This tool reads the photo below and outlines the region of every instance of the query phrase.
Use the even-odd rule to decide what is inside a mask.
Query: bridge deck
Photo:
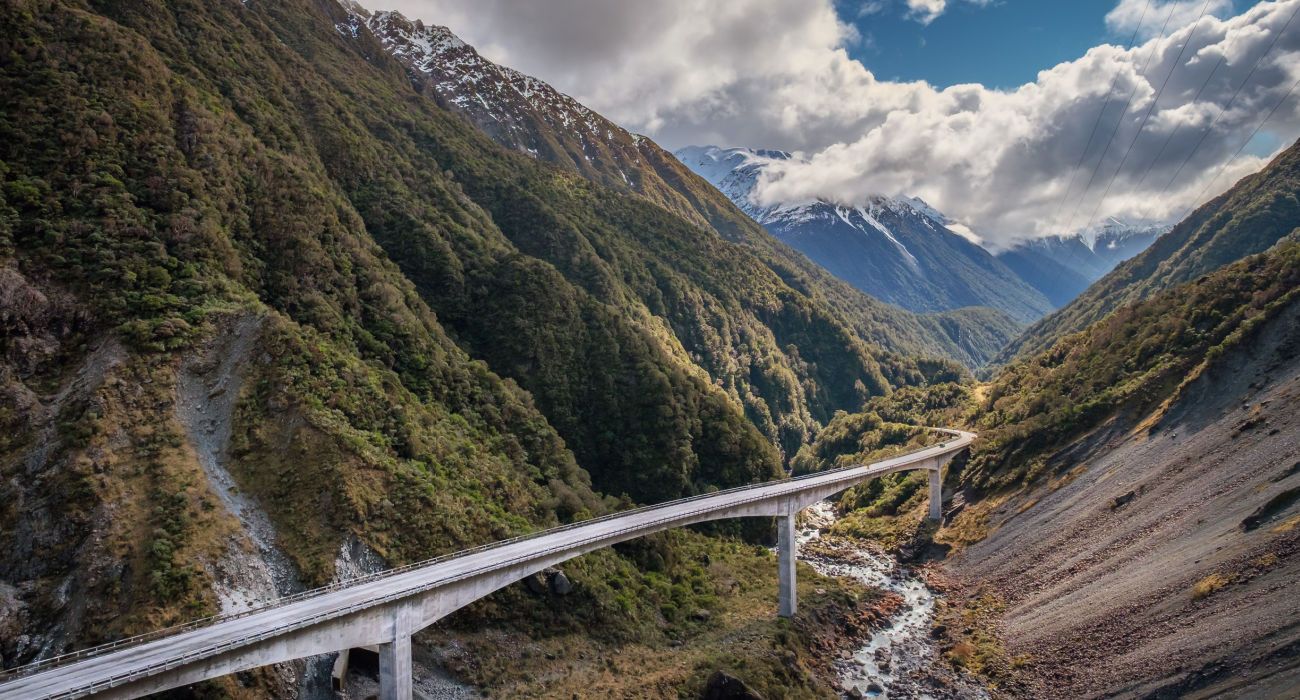
[[[0,700],[32,700],[36,698],[79,697],[205,659],[230,650],[444,586],[450,583],[563,551],[584,551],[658,530],[712,519],[751,503],[848,487],[871,477],[911,467],[918,468],[930,460],[951,456],[968,445],[975,435],[958,431],[944,431],[954,436],[944,443],[880,462],[718,492],[623,512],[450,556],[286,602],[276,602],[255,611],[213,621],[163,637],[70,660],[58,660],[11,671],[17,677],[0,684]]]

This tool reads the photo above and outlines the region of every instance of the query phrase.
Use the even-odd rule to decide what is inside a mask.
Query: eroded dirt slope
[[[1220,363],[1195,381],[1160,418],[1129,434],[1105,426],[1071,448],[1055,485],[1008,501],[991,517],[992,534],[955,557],[948,565],[966,583],[992,585],[1008,601],[1004,631],[1011,656],[1028,655],[1030,673],[1042,697],[1199,697],[1225,693],[1234,697],[1296,697],[1300,688],[1300,478],[1300,304],[1293,303],[1264,329],[1247,351]]]

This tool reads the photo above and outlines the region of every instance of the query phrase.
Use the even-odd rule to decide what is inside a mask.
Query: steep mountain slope
[[[1244,178],[1229,190],[1199,208],[1140,254],[1118,266],[1068,305],[1031,326],[1024,334],[998,355],[997,364],[1041,352],[1065,335],[1082,330],[1121,306],[1143,299],[1159,291],[1191,280],[1249,255],[1263,251],[1296,228],[1300,202],[1300,144],[1294,144],[1258,173]]]
[[[367,27],[390,54],[406,65],[417,87],[445,107],[463,114],[499,143],[579,173],[608,187],[630,187],[657,204],[698,224],[708,224],[710,213],[672,166],[674,161],[646,138],[631,134],[544,82],[487,60],[445,27],[409,20],[396,11],[371,12],[352,1],[343,3],[349,12],[349,31]]]
[[[106,5],[120,22],[69,4],[45,5],[39,14],[11,4],[0,10],[6,61],[0,80],[6,99],[0,126],[0,298],[4,298],[0,342],[0,495],[3,664],[11,664],[217,612],[242,594],[273,593],[356,573],[358,547],[381,561],[407,561],[605,508],[563,442],[526,394],[465,354],[369,235],[347,200],[311,155],[307,124],[281,97],[292,92],[278,65],[310,76],[306,62],[273,38],[271,18],[232,4]],[[291,571],[281,571],[225,497],[216,472],[232,472],[243,500],[264,509]],[[234,396],[196,424],[182,387],[191,371],[214,382],[201,396]],[[204,73],[185,56],[170,64],[158,46],[232,63],[231,73]],[[236,368],[209,360],[212,338],[241,337]],[[256,673],[282,696],[296,679],[268,670]],[[267,90],[224,100],[212,83]],[[289,17],[314,17],[297,5],[285,7]],[[173,41],[182,30],[200,33],[184,44]]]
[[[396,564],[603,512],[622,496],[649,501],[778,475],[781,446],[794,445],[837,409],[953,368],[899,357],[864,343],[825,303],[740,246],[659,206],[507,150],[413,90],[406,70],[333,2],[98,1],[93,8],[71,1],[0,5],[0,93],[0,488],[0,661],[7,665],[246,604],[249,597],[319,584],[385,563]],[[556,606],[505,597],[512,612],[554,630],[582,619],[600,629],[661,633],[665,625],[697,608],[704,589],[655,591],[627,558],[606,551],[584,560],[575,576],[583,592]],[[267,672],[274,697],[302,681],[283,669]],[[678,565],[702,578],[704,566],[693,560]]]
[[[1293,231],[1263,252],[1116,310],[1084,331],[1061,338],[1047,351],[1017,360],[965,399],[963,386],[907,388],[869,401],[863,414],[838,416],[794,461],[796,469],[825,468],[862,449],[908,439],[910,425],[967,421],[980,435],[969,456],[950,465],[945,487],[953,496],[944,526],[935,533],[922,524],[924,479],[898,478],[852,492],[841,504],[859,508],[836,527],[907,550],[944,558],[950,594],[933,633],[951,663],[982,675],[1014,697],[1284,697],[1300,682],[1300,603],[1292,593],[1300,565],[1300,423],[1293,409],[1300,397],[1300,232]]]
[[[872,296],[920,313],[974,306],[986,306],[998,309],[1023,322],[1034,321],[1053,308],[1046,298],[1024,282],[984,249],[947,229],[948,219],[918,199],[879,197],[866,207],[846,207],[823,201],[759,205],[751,199],[761,173],[773,162],[791,158],[784,152],[707,146],[682,148],[675,154],[689,167],[716,186],[738,206],[783,241],[802,252],[840,278]]]
[[[968,502],[953,524],[949,541],[968,545],[948,566],[982,594],[995,596],[1004,607],[1006,655],[1027,671],[1037,696],[1209,697],[1221,693],[1246,697],[1274,697],[1292,692],[1300,678],[1300,603],[1292,593],[1300,564],[1300,425],[1293,408],[1300,395],[1300,238],[1293,234],[1266,251],[1118,310],[1083,333],[1064,338],[1049,351],[1010,365],[989,389],[977,415],[981,436],[966,468],[953,476]]]
[[[1117,221],[1110,221],[1095,230],[1068,236],[1054,236],[1024,241],[996,254],[997,258],[1029,284],[1042,293],[1058,308],[1067,304],[1120,263],[1142,252],[1157,238],[1169,230],[1167,226],[1130,226]]]
[[[348,2],[349,17],[339,30],[352,34],[367,28],[406,69],[414,87],[446,107],[463,115],[499,143],[571,171],[616,190],[630,191],[692,222],[707,225],[727,240],[743,243],[789,285],[821,299],[836,315],[839,322],[853,329],[862,340],[896,353],[948,358],[971,368],[980,367],[1021,329],[1011,318],[957,313],[936,317],[912,314],[862,294],[772,237],[721,193],[648,138],[627,131],[541,81],[485,59],[446,28],[410,20],[395,12],[372,12]]]

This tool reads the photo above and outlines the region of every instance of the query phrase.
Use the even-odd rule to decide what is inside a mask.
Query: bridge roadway
[[[587,552],[661,530],[731,517],[778,517],[779,615],[795,614],[795,515],[802,509],[865,480],[900,471],[924,469],[930,472],[930,518],[940,518],[942,467],[973,441],[973,433],[940,429],[949,437],[945,442],[881,462],[722,491],[609,515],[337,584],[281,600],[241,614],[213,618],[36,663],[7,672],[0,680],[0,700],[34,700],[48,698],[132,698],[264,665],[365,646],[379,647],[381,698],[411,699],[411,635],[462,607],[522,578]]]

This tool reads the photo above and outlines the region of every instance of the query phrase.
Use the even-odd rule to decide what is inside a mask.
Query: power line
[[[1066,227],[1067,232],[1073,228],[1073,222],[1079,208],[1089,192],[1117,134],[1140,85],[1140,83],[1134,85],[1134,87],[1124,107],[1116,121],[1115,126],[1099,159],[1091,174],[1083,193],[1072,211]],[[1170,11],[1162,27],[1159,39],[1153,41],[1150,51],[1139,75],[1145,76],[1159,43],[1164,37],[1169,23],[1178,7],[1176,3],[1171,3]]]
[[[1255,137],[1266,123],[1272,118],[1277,111],[1290,97],[1300,83],[1298,79],[1282,98],[1273,107],[1265,117],[1255,128],[1233,155],[1219,169],[1193,201],[1191,206],[1182,218],[1186,218],[1198,205],[1209,190],[1227,168],[1231,164],[1239,157],[1246,147]]]
[[[1182,124],[1178,123],[1169,133],[1161,147],[1144,172],[1142,177],[1138,182],[1137,188],[1141,187],[1167,149],[1175,135],[1180,131]],[[1206,79],[1198,90],[1190,104],[1196,104],[1215,75],[1225,62],[1227,54],[1221,54],[1213,69],[1208,74]]]
[[[1300,4],[1283,26],[1273,37],[1272,41],[1264,52],[1256,60],[1250,71],[1238,86],[1229,100],[1224,105],[1201,136],[1197,143],[1190,151],[1171,177],[1162,191],[1161,200],[1166,196],[1181,173],[1217,125],[1220,119],[1228,111],[1263,61],[1271,52],[1297,15],[1300,14]]]
[[[1197,19],[1193,24],[1187,40],[1183,43],[1179,53],[1146,112],[1134,137],[1114,173],[1111,177],[1104,192],[1090,215],[1087,226],[1091,226],[1124,166],[1128,158],[1140,137],[1151,115],[1157,106],[1171,78],[1178,68],[1187,49],[1193,41],[1208,8],[1211,0],[1206,0]]]
[[[1113,93],[1120,74],[1117,70],[1112,78],[1112,82],[1106,93],[1106,100],[1098,114],[1088,140],[1073,170],[1068,187],[1057,207],[1053,220],[1059,218],[1060,213],[1071,193],[1079,171],[1082,167],[1088,152],[1098,131],[1105,113],[1112,101]],[[1126,53],[1132,49],[1146,15],[1150,8],[1152,0],[1147,0],[1146,4],[1132,35],[1125,49]]]

